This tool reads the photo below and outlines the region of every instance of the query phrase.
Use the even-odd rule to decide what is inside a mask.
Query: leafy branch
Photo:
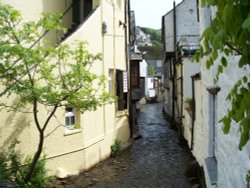
[[[218,0],[201,0],[201,6],[216,7],[216,15],[211,24],[203,33],[201,38],[202,44],[199,50],[195,56],[197,62],[201,61],[202,58],[207,57],[205,62],[207,70],[208,69],[215,65],[213,63],[218,62],[217,73],[214,79],[214,83],[218,82],[220,76],[228,65],[229,64],[228,57],[238,55],[240,60],[233,62],[237,68],[249,70],[250,61],[250,18],[250,1],[244,1],[230,0],[230,2]],[[227,114],[219,121],[224,124],[223,128],[225,134],[229,133],[233,121],[239,124],[240,140],[239,147],[240,151],[248,143],[250,136],[250,73],[246,71],[234,86],[228,95],[227,100],[231,101],[231,106],[228,110]]]
[[[39,21],[33,22],[23,22],[20,13],[13,8],[7,5],[0,5],[0,80],[3,90],[0,94],[0,100],[2,96],[18,96],[23,107],[28,104],[32,106],[33,121],[39,134],[39,142],[34,156],[31,161],[28,171],[24,179],[25,183],[30,182],[39,159],[43,150],[45,135],[45,131],[59,108],[71,106],[78,109],[83,113],[86,111],[95,110],[100,106],[114,102],[115,97],[104,91],[106,80],[103,75],[96,75],[91,69],[93,63],[100,62],[101,58],[101,54],[91,54],[86,48],[86,43],[80,42],[70,46],[66,44],[60,44],[56,47],[40,43],[43,39],[45,33],[54,30],[63,32],[64,28],[61,25],[61,14],[56,14],[44,13]],[[12,110],[21,110],[14,106],[10,106],[3,100],[0,106],[9,108]],[[49,108],[49,113],[44,113],[44,107]]]

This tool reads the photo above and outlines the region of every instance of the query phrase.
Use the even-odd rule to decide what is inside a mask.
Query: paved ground
[[[175,131],[171,129],[169,123],[163,118],[162,111],[162,103],[157,103],[155,104],[148,104],[143,107],[139,116],[138,122],[142,138],[135,140],[132,146],[123,151],[119,157],[109,159],[98,165],[94,168],[82,174],[78,178],[73,177],[61,183],[61,185],[56,185],[53,187],[72,188],[94,187],[99,188],[167,188],[189,188],[191,187],[184,174],[187,164],[191,161],[191,156],[186,148],[180,146],[176,143],[177,135]]]

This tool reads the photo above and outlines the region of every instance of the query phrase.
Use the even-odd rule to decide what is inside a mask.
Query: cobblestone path
[[[133,141],[132,146],[123,151],[121,155],[115,158],[111,158],[99,164],[94,168],[82,174],[76,178],[73,177],[65,182],[60,186],[64,188],[80,188],[85,187],[108,188],[186,188],[190,188],[190,185],[184,175],[185,168],[191,159],[191,156],[187,150],[176,143],[177,137],[177,133],[171,129],[169,123],[163,118],[162,111],[162,103],[157,103],[155,104],[146,104],[141,110],[138,120],[139,127],[142,138]]]

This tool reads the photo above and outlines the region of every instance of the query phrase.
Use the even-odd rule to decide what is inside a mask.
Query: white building
[[[165,101],[164,110],[174,122],[182,124],[182,129],[179,130],[187,141],[190,148],[200,167],[203,168],[206,187],[211,188],[245,188],[249,185],[246,179],[250,166],[250,159],[249,161],[250,147],[248,143],[241,152],[238,148],[239,140],[240,140],[239,125],[233,123],[229,134],[225,135],[222,129],[223,125],[219,121],[227,112],[231,102],[226,100],[228,94],[236,82],[240,79],[243,74],[249,74],[250,70],[248,66],[244,69],[237,68],[235,63],[239,60],[239,56],[233,56],[228,58],[229,65],[220,76],[218,83],[214,84],[213,80],[217,72],[217,66],[218,62],[214,62],[214,66],[207,70],[205,64],[205,57],[198,68],[192,63],[185,54],[195,49],[198,41],[197,36],[202,33],[210,24],[215,15],[216,8],[201,8],[197,13],[197,1],[193,0],[184,0],[172,10],[163,16],[163,26],[165,57],[165,64],[166,68],[164,85],[165,89]],[[185,98],[192,98],[192,105],[188,107],[186,103],[183,107]],[[178,47],[182,47],[179,51],[178,52]],[[178,95],[183,93],[183,97]]]
[[[240,136],[238,129],[239,126],[233,123],[229,134],[225,135],[222,130],[222,125],[219,121],[227,112],[231,102],[226,100],[228,94],[236,82],[240,79],[243,74],[249,74],[250,70],[248,66],[245,70],[237,68],[236,63],[239,59],[239,56],[233,56],[228,58],[229,65],[228,66],[220,77],[218,82],[215,86],[213,80],[217,72],[216,61],[214,66],[208,70],[205,68],[205,59],[203,59],[201,69],[201,80],[198,87],[196,87],[196,92],[200,86],[201,90],[195,93],[201,103],[201,106],[197,106],[196,113],[197,120],[201,122],[194,125],[193,153],[200,165],[204,167],[205,176],[207,187],[232,188],[237,188],[235,187],[243,188],[247,187],[246,176],[250,167],[250,159],[249,161],[250,147],[248,143],[241,152],[238,147]],[[200,11],[200,27],[201,33],[210,24],[211,20],[215,15],[215,9],[203,8]]]
[[[151,39],[150,41],[150,36],[145,33],[141,28],[137,26],[135,29],[136,38],[136,42],[138,46],[152,46]]]
[[[187,98],[190,99],[192,98],[192,85],[191,76],[199,72],[199,64],[192,63],[192,56],[198,48],[198,41],[200,36],[197,9],[197,5],[195,0],[184,0],[176,6],[166,14],[162,18],[163,27],[162,30],[163,36],[164,56],[164,89],[165,93],[164,100],[164,109],[167,114],[172,121],[177,125],[179,132],[181,132],[181,126],[182,122],[188,122],[189,114],[184,107],[184,102]]]

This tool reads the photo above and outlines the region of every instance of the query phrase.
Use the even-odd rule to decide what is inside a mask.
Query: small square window
[[[71,107],[67,107],[65,111],[66,111],[65,114],[65,127],[70,130],[73,130],[78,128],[80,126],[77,126],[76,119],[76,113],[75,109]]]
[[[161,66],[162,68],[162,61],[161,60],[157,60],[156,63],[156,67],[160,68]]]

